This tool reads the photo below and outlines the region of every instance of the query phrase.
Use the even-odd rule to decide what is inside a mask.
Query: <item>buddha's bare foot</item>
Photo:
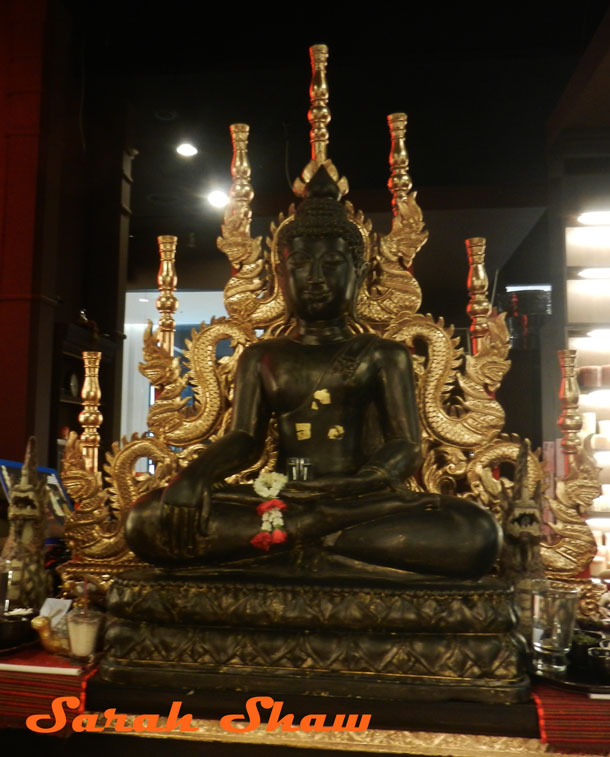
[[[197,536],[199,532],[200,512],[200,505],[169,505],[164,502],[163,511],[163,529],[166,535],[170,553],[180,557],[193,557],[197,550]]]

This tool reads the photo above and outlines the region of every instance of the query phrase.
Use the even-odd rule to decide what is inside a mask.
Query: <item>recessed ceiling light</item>
[[[588,332],[587,336],[594,339],[610,339],[610,329],[598,328],[600,329],[594,329]]]
[[[505,288],[507,293],[508,292],[537,291],[545,291],[549,292],[553,290],[550,284],[534,284],[532,285],[507,285]]]
[[[600,268],[587,268],[583,269],[578,272],[578,276],[587,279],[610,279],[610,268],[598,267]]]
[[[591,211],[580,214],[577,219],[579,223],[586,225],[606,225],[610,224],[610,210],[599,210],[597,211]]]
[[[583,405],[586,405],[588,409],[593,407],[598,408],[602,407],[606,408],[610,407],[610,391],[606,389],[600,389],[581,396],[581,401],[584,401]]]
[[[218,208],[223,208],[228,204],[229,200],[227,193],[221,190],[212,190],[207,196],[207,200],[213,207]]]
[[[610,246],[610,226],[605,225],[599,226],[575,226],[566,229],[566,244],[574,249],[579,248],[591,248],[592,251],[606,251]]]
[[[190,143],[181,143],[176,149],[177,153],[185,157],[191,157],[199,153],[196,147]]]

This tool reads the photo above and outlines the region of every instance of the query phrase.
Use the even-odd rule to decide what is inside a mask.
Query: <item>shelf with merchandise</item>
[[[580,392],[579,405],[583,421],[582,436],[586,437],[599,469],[602,494],[594,503],[586,518],[598,544],[598,552],[591,565],[592,575],[605,577],[610,567],[610,226],[588,226],[575,224],[565,228],[567,329],[568,347],[577,351],[576,371]]]

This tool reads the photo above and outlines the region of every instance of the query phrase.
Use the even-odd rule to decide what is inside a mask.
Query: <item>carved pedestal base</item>
[[[255,580],[251,577],[208,573],[189,577],[150,570],[124,574],[114,581],[108,597],[109,618],[105,639],[105,655],[100,668],[104,680],[134,684],[239,690],[253,694],[301,694],[426,700],[460,699],[495,702],[519,702],[527,692],[521,638],[514,633],[515,620],[508,588],[489,579],[481,582],[425,582],[401,587],[380,582],[343,582],[335,586]]]

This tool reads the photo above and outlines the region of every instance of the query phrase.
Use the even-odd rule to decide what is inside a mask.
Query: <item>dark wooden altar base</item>
[[[104,650],[99,672],[106,682],[129,686],[196,689],[211,692],[241,691],[251,696],[269,695],[281,700],[288,695],[438,702],[452,700],[498,703],[526,702],[528,695],[523,639],[515,632],[516,618],[512,602],[512,589],[496,579],[486,578],[476,581],[425,580],[396,583],[360,577],[337,579],[329,585],[314,578],[276,577],[206,571],[187,575],[143,568],[115,577],[108,595]]]
[[[519,738],[540,738],[536,709],[533,700],[517,704],[494,704],[475,702],[447,701],[443,702],[401,701],[394,699],[375,699],[363,697],[315,697],[290,694],[282,697],[284,713],[294,713],[296,720],[314,711],[332,715],[339,713],[371,713],[371,728],[521,737]],[[117,712],[138,713],[152,712],[166,715],[173,701],[183,701],[181,712],[189,712],[194,718],[217,719],[229,713],[245,712],[245,703],[249,695],[233,692],[175,689],[118,685],[102,681],[99,675],[90,680],[87,692],[87,710],[102,711],[110,707],[116,708]],[[258,695],[269,694],[261,690]]]
[[[192,689],[207,691],[209,697],[223,696],[232,691],[240,691],[245,697],[266,695],[283,700],[288,696],[301,696],[328,701],[335,698],[380,700],[402,702],[404,707],[410,703],[423,701],[440,703],[449,700],[503,704],[527,701],[529,693],[529,680],[527,676],[512,680],[460,679],[389,675],[342,672],[338,674],[328,671],[291,671],[282,675],[280,670],[263,671],[244,667],[240,670],[232,666],[215,671],[190,669],[169,665],[140,664],[114,660],[108,656],[102,659],[100,666],[101,677],[109,683],[134,687],[156,687],[162,691],[181,686],[184,691]]]

